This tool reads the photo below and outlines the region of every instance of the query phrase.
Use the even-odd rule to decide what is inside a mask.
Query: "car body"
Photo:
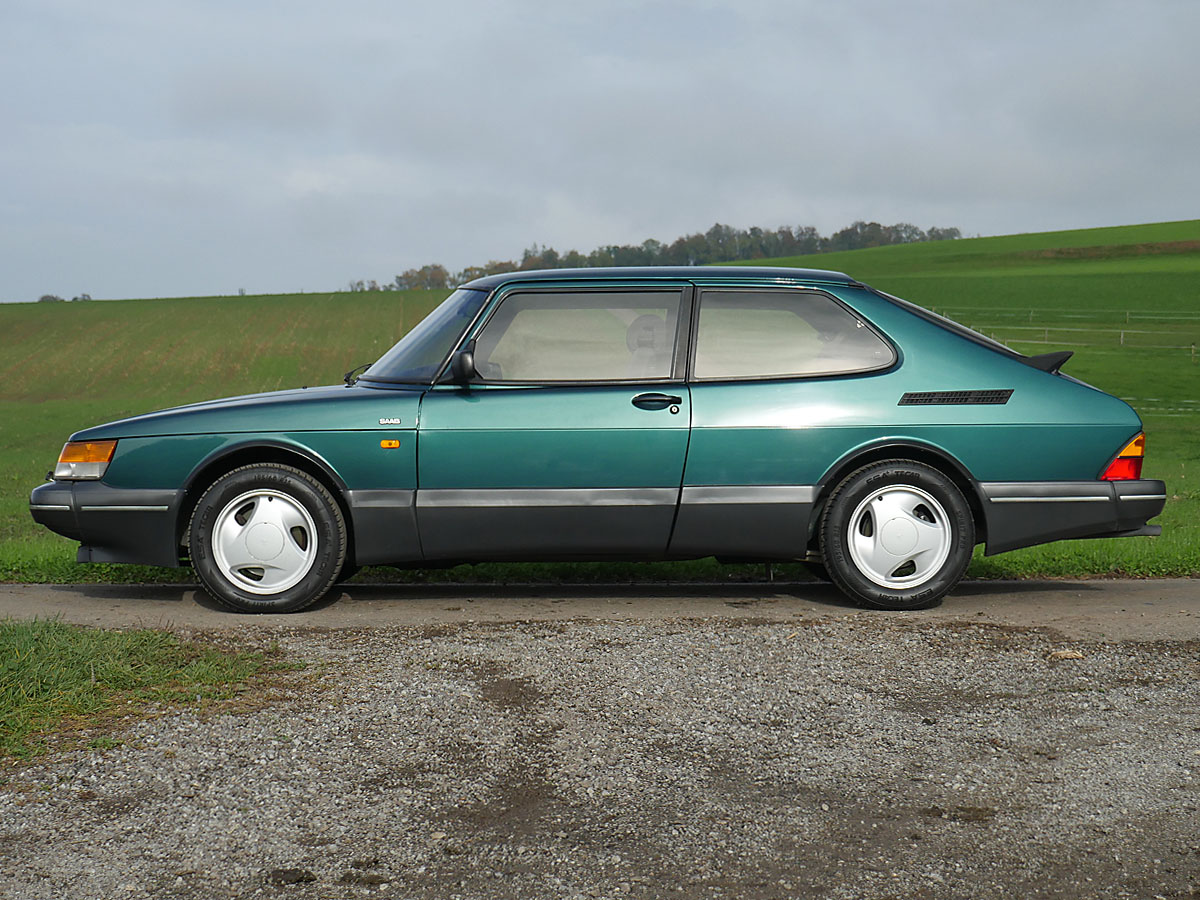
[[[30,503],[34,520],[81,543],[78,560],[194,567],[206,588],[225,604],[242,610],[294,610],[308,605],[362,565],[431,566],[465,561],[655,559],[807,560],[858,601],[885,608],[916,608],[937,602],[964,573],[976,542],[990,554],[1063,538],[1153,534],[1166,497],[1163,481],[1141,479],[1142,422],[1126,403],[1059,372],[1067,353],[1028,358],[948,320],[835,272],[762,266],[554,270],[491,275],[464,285],[358,378],[341,385],[274,392],[189,405],[89,428],[72,435],[51,481],[34,489]]]

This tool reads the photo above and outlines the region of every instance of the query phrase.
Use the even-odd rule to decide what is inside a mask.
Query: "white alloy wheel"
[[[236,588],[251,594],[270,595],[282,593],[300,583],[313,567],[318,555],[318,532],[312,516],[296,498],[277,490],[258,488],[241,494],[226,504],[217,515],[212,530],[212,555],[219,572]]]
[[[904,590],[918,587],[938,574],[942,569],[954,544],[953,528],[944,507],[928,492],[911,485],[889,485],[873,491],[855,507],[849,519],[848,550],[854,565],[863,576],[878,586],[893,590]]]

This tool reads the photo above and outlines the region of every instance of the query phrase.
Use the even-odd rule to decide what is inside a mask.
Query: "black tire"
[[[207,592],[222,605],[240,612],[263,613],[295,612],[309,606],[325,595],[336,582],[346,562],[347,528],[338,502],[319,481],[295,467],[274,463],[264,463],[240,467],[221,477],[206,490],[195,507],[189,527],[189,548],[194,571]]]
[[[969,505],[958,487],[943,473],[927,465],[909,460],[887,460],[863,467],[847,476],[834,490],[825,506],[820,529],[821,550],[830,578],[839,589],[861,604],[878,609],[907,610],[926,608],[937,604],[959,581],[969,565],[975,542],[975,524]]]

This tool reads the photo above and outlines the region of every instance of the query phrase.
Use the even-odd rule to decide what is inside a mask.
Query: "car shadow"
[[[989,580],[981,579],[960,582],[948,596],[952,598],[957,597],[976,597],[990,594],[997,595],[1009,595],[1051,592],[1056,590],[1078,592],[1097,592],[1103,590],[1103,582],[1096,580]]]
[[[344,602],[400,603],[434,599],[448,601],[485,601],[489,599],[579,600],[610,598],[633,600],[723,598],[732,606],[749,605],[763,600],[764,595],[797,597],[824,605],[853,609],[855,605],[829,584],[816,582],[768,581],[739,583],[636,582],[592,583],[585,584],[539,583],[490,584],[486,583],[350,583],[341,585],[304,611],[316,611]],[[237,615],[216,601],[197,584],[76,584],[53,586],[49,589],[102,601],[193,602],[205,608]]]
[[[338,604],[400,604],[428,601],[471,604],[492,599],[561,602],[596,600],[621,600],[628,603],[719,599],[732,608],[748,608],[785,599],[800,600],[818,607],[845,610],[861,608],[829,583],[810,581],[762,581],[715,582],[523,583],[498,584],[480,583],[348,583],[339,586],[303,612],[318,612]],[[242,615],[223,606],[196,584],[78,584],[49,586],[51,590],[80,595],[98,601],[193,603],[211,611]],[[1063,590],[1075,593],[1102,591],[1102,585],[1094,582],[1039,580],[1017,581],[978,580],[961,582],[947,598],[951,603],[956,598],[1001,597]]]

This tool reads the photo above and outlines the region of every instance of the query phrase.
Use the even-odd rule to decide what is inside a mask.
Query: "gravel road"
[[[505,589],[489,600],[477,586],[406,595],[412,589],[355,588],[339,603],[300,617],[219,617],[175,588],[41,588],[79,619],[100,609],[226,642],[278,644],[310,665],[292,689],[256,708],[177,711],[129,726],[115,749],[75,751],[13,772],[0,792],[0,895],[6,898],[707,897],[753,898],[1200,897],[1200,582],[965,585],[942,608],[923,614],[880,614],[847,608],[825,587],[766,585],[711,588]],[[0,616],[45,611],[17,586],[0,586]]]

